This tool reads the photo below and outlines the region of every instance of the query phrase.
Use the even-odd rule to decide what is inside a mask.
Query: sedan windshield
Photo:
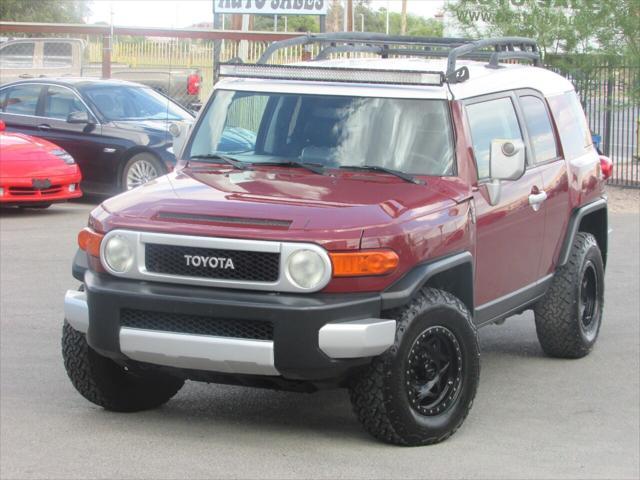
[[[89,85],[80,88],[81,92],[97,109],[102,116],[108,121],[151,120],[167,120],[171,121],[192,120],[192,116],[177,104],[150,88],[126,85]]]
[[[191,145],[185,153],[186,157],[203,157],[228,154],[243,162],[262,163],[282,163],[301,162],[333,168],[364,167],[378,167],[419,175],[453,175],[453,152],[449,113],[446,101],[342,96],[287,94],[220,90],[216,94],[197,128]]]

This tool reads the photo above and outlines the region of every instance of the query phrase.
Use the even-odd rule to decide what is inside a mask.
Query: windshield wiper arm
[[[347,169],[364,170],[375,171],[390,174],[402,179],[413,184],[424,185],[425,183],[424,181],[409,174],[400,171],[379,166],[373,166],[364,165],[358,166],[346,165],[338,167],[341,169]]]
[[[288,161],[283,162],[261,162],[256,164],[262,166],[268,165],[275,166],[282,166],[299,167],[304,168],[316,174],[325,175],[325,168],[321,164],[304,162]]]
[[[232,166],[237,169],[242,170],[246,170],[251,168],[248,165],[241,161],[225,155],[215,154],[202,154],[200,155],[194,155],[189,157],[189,161],[192,160],[204,159],[205,160],[219,160]]]

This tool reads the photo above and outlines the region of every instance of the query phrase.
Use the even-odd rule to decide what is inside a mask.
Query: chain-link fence
[[[167,30],[85,25],[23,24],[2,21],[3,34],[15,33],[18,38],[9,38],[0,44],[0,84],[22,79],[45,77],[105,77],[127,80],[147,85],[165,94],[187,108],[195,108],[206,100],[213,87],[215,42],[220,42],[220,60],[225,62],[238,56],[249,62],[256,60],[272,41],[291,37],[295,34],[243,32],[216,32],[201,30]],[[284,53],[283,62],[302,58],[302,51]]]

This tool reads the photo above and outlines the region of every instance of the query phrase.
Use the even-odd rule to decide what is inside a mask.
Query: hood
[[[0,176],[6,178],[35,177],[64,175],[75,169],[77,165],[68,165],[61,159],[50,152],[54,150],[63,150],[56,145],[43,139],[17,133],[1,132],[0,137]]]
[[[364,172],[339,172],[334,176],[317,174],[298,168],[266,167],[243,171],[214,167],[179,170],[136,189],[108,200],[102,205],[111,215],[111,225],[105,225],[106,229],[139,225],[142,220],[147,228],[178,231],[188,234],[212,235],[211,225],[215,225],[214,235],[265,238],[313,239],[321,243],[324,237],[349,239],[351,243],[358,242],[365,228],[398,222],[450,206],[456,198],[464,196],[462,183],[457,178],[429,178],[426,185],[415,185],[389,175]]]

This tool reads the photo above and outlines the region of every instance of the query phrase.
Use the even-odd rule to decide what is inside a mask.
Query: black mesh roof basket
[[[534,40],[522,37],[507,37],[473,40],[460,38],[434,37],[394,36],[384,34],[360,32],[337,32],[339,33],[308,34],[272,43],[256,62],[264,67],[255,69],[255,74],[251,75],[252,69],[245,69],[243,75],[232,75],[240,69],[230,69],[226,72],[221,70],[220,76],[258,76],[258,78],[267,78],[268,69],[264,68],[279,50],[295,46],[319,45],[319,52],[313,60],[323,60],[336,53],[360,52],[378,55],[383,58],[407,56],[407,57],[447,57],[447,67],[445,72],[421,72],[427,74],[441,74],[441,81],[456,83],[469,79],[469,73],[466,67],[456,68],[456,61],[462,58],[474,60],[486,61],[489,68],[499,68],[499,62],[506,60],[527,60],[539,67],[541,58],[538,46]],[[416,76],[413,80],[396,82],[413,84],[421,82]],[[424,84],[437,84],[432,76]],[[288,66],[293,75],[297,67]],[[299,73],[297,79],[308,79]],[[279,78],[283,78],[282,73],[278,70]],[[357,69],[343,69],[343,71],[353,71]],[[309,71],[313,66],[304,66]],[[410,74],[419,72],[406,72]]]

